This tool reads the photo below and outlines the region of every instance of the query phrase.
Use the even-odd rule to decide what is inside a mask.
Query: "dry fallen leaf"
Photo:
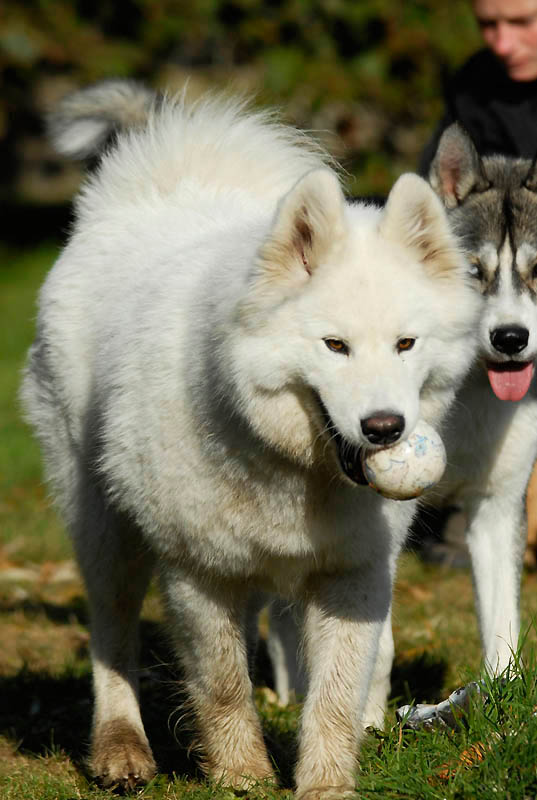
[[[460,766],[471,768],[482,762],[485,758],[487,754],[491,749],[491,745],[486,745],[482,742],[478,742],[461,752],[456,762],[447,762],[440,767],[434,777],[429,778],[429,782],[433,784],[439,781],[445,782],[455,775]]]

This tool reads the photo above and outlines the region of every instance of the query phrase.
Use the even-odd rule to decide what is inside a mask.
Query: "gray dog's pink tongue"
[[[487,372],[491,386],[495,394],[499,399],[507,401],[518,401],[522,399],[528,391],[533,375],[534,367],[533,362],[521,363],[511,362],[507,364],[488,365]]]

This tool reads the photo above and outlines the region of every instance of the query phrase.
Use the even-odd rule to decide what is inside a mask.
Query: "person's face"
[[[537,0],[473,0],[473,9],[485,43],[503,64],[510,78],[516,81],[529,81],[537,79]]]

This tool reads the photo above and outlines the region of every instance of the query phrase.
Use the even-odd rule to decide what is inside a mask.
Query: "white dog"
[[[77,197],[74,233],[41,291],[37,337],[30,354],[23,390],[24,404],[42,442],[49,476],[73,537],[90,600],[95,697],[91,767],[104,783],[129,786],[152,777],[155,765],[140,717],[136,681],[137,619],[152,570],[158,571],[174,640],[195,713],[208,774],[237,788],[273,774],[252,699],[245,644],[245,613],[255,591],[268,590],[302,604],[309,692],[304,706],[296,780],[300,800],[338,798],[354,793],[357,749],[364,717],[383,713],[390,661],[389,618],[395,563],[416,505],[387,500],[361,485],[360,451],[407,438],[420,418],[438,427],[475,353],[476,318],[481,307],[448,227],[442,205],[429,186],[417,176],[404,175],[393,188],[385,210],[346,204],[337,178],[317,149],[301,134],[219,98],[187,108],[182,100],[157,100],[133,83],[112,82],[68,97],[51,121],[58,148],[69,154],[89,154],[108,142],[99,166]]]

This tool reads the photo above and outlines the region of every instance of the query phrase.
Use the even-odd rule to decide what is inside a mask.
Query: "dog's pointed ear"
[[[390,240],[406,248],[423,264],[426,271],[434,277],[448,277],[461,269],[462,257],[449,226],[446,212],[440,200],[425,180],[414,174],[410,173],[401,176],[394,185],[389,195],[379,228],[380,232]]]
[[[265,280],[275,280],[281,285],[298,285],[308,279],[326,255],[333,243],[340,238],[345,228],[344,217],[344,196],[336,175],[328,169],[318,169],[307,173],[283,198],[278,206],[270,233],[259,252],[259,266]]]
[[[537,192],[537,153],[534,157],[530,167],[526,176],[522,183],[524,187],[533,192]]]
[[[443,132],[429,172],[429,181],[432,187],[442,200],[447,208],[453,208],[460,204],[472,191],[484,191],[490,186],[484,171],[483,164],[472,141],[469,136],[458,123],[454,123]]]

